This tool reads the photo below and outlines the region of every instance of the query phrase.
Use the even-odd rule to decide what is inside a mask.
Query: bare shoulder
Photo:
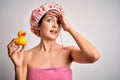
[[[27,65],[29,60],[30,60],[31,56],[33,52],[34,48],[32,48],[28,50],[25,50],[24,54],[24,58],[23,61],[24,59],[23,64],[26,65]]]
[[[75,46],[68,46],[64,47],[65,50],[69,50],[70,52],[74,50],[79,50],[81,49]]]
[[[26,50],[24,53],[24,57],[25,59],[29,58],[31,53],[32,53],[32,49],[28,49],[30,50]]]
[[[37,46],[34,47],[30,49],[26,50],[25,50],[24,54],[24,58],[28,59],[32,54],[35,50]]]

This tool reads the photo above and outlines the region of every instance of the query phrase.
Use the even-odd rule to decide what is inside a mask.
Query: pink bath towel
[[[66,67],[59,67],[55,68],[51,68],[39,69],[31,69],[28,73],[28,80],[72,80],[72,70],[70,68]]]

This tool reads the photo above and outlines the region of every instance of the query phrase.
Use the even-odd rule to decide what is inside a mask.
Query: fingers
[[[20,51],[20,52],[24,52],[26,47],[26,45],[23,45]]]
[[[13,38],[7,46],[9,56],[13,50],[13,46],[15,45],[14,42],[15,38],[14,40]]]
[[[59,17],[59,12],[54,10],[53,10],[48,13],[51,15],[55,15],[53,16]]]
[[[60,15],[60,14],[64,14],[64,13],[61,9],[59,12],[55,10],[51,11],[52,13]]]
[[[7,46],[8,47],[10,47],[15,44],[14,43],[15,38],[13,38]]]
[[[7,49],[8,47],[8,55],[10,56],[15,53],[20,53],[24,51],[25,50],[25,46],[27,45],[18,45],[13,42],[15,42],[15,38],[8,44]]]
[[[57,17],[60,21],[63,20],[64,14],[64,13],[61,9],[60,12],[56,11],[57,10],[53,10],[48,13],[51,15],[53,15]]]

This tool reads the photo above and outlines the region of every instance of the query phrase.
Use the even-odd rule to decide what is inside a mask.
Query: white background
[[[95,47],[99,50],[101,56],[99,60],[96,63],[92,64],[83,64],[73,63],[71,69],[72,67],[73,73],[73,80],[120,80],[120,75],[119,77],[120,71],[120,58],[119,60],[120,54],[120,36],[118,36],[120,33],[120,0],[59,0],[53,1],[51,2],[55,2],[63,6],[64,12],[65,10],[65,15],[68,20],[70,23],[75,29],[77,31],[92,43],[96,46]],[[43,3],[48,2],[48,0],[0,0],[0,80],[14,80],[14,68],[13,64],[9,58],[7,54],[7,45],[9,42],[13,37],[17,37],[17,34],[18,30],[23,29],[27,32],[27,37],[29,42],[27,46],[27,49],[31,48],[38,44],[40,39],[30,32],[30,27],[29,23],[30,15],[32,10],[38,7]],[[71,36],[66,31],[65,33],[62,29],[62,36],[63,44],[67,46],[68,45],[73,45],[77,46],[75,42]],[[61,43],[59,36],[57,41]]]

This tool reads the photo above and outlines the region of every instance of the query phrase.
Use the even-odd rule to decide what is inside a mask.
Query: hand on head
[[[68,31],[70,26],[70,25],[67,20],[65,16],[64,17],[64,12],[62,11],[59,12],[55,10],[50,10],[52,11],[48,14],[51,14],[57,17],[58,17],[58,19],[60,22],[62,28],[66,31]]]

